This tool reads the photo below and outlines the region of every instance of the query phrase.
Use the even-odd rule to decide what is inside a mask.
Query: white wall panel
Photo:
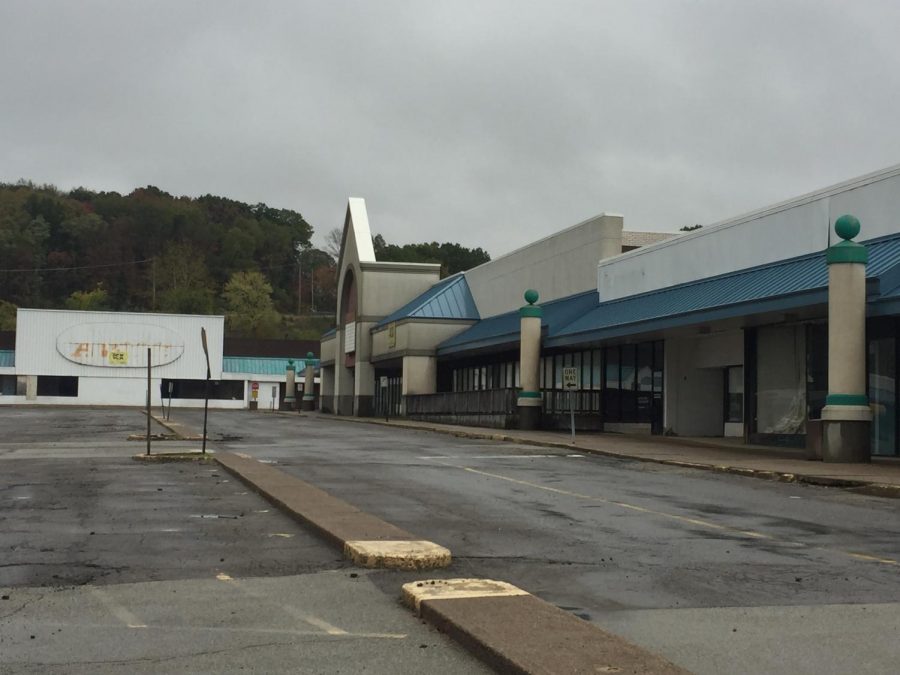
[[[612,300],[802,255],[823,251],[833,239],[831,229],[838,216],[848,213],[858,216],[862,225],[860,241],[896,233],[900,228],[900,167],[894,167],[720,223],[708,226],[680,237],[639,249],[599,263],[597,282],[600,301]]]
[[[204,379],[206,372],[206,363],[201,343],[201,327],[207,330],[211,373],[213,380],[221,377],[224,330],[224,317],[218,316],[174,315],[139,313],[19,309],[17,313],[16,352],[16,373],[30,375],[50,375],[131,379],[146,373],[146,348],[150,345],[154,365],[153,376],[180,379]]]

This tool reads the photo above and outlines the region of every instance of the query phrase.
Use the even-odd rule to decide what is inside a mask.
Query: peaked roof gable
[[[472,320],[479,320],[480,316],[464,274],[458,273],[439,282],[420,295],[379,322],[375,328],[381,327],[398,320],[406,318]]]

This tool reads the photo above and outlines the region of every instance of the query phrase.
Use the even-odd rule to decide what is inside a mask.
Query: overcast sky
[[[300,211],[321,235],[342,223],[347,196],[365,197],[373,230],[392,242],[455,241],[499,254],[604,211],[623,213],[628,230],[674,230],[686,224],[709,223],[900,162],[900,2],[762,0],[690,2],[481,0],[225,2],[77,1],[1,0],[0,19],[0,182],[27,178],[66,189],[77,186],[125,192],[150,183],[178,196],[211,193]]]

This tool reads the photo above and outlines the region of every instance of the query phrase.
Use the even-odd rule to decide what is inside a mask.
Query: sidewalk
[[[310,417],[354,423],[371,424],[442,433],[468,438],[476,438],[573,450],[620,458],[789,482],[797,482],[850,489],[856,492],[878,496],[900,498],[900,461],[890,458],[873,458],[872,464],[835,464],[805,459],[803,450],[737,444],[728,440],[680,438],[578,432],[573,446],[568,432],[504,430],[413,421],[401,419],[386,421],[382,419],[347,417],[317,413],[304,413]]]

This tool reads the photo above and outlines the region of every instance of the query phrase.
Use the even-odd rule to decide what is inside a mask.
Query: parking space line
[[[266,597],[256,592],[242,584],[229,575],[220,572],[215,578],[226,583],[243,593],[257,600],[276,606],[292,617],[322,630],[329,635],[348,635],[348,632],[333,625],[324,620],[307,613],[291,605],[269,601]]]
[[[178,624],[172,624],[163,626],[153,625],[140,626],[148,631],[173,632],[182,633],[186,631],[220,633],[240,633],[328,637],[335,638],[356,638],[398,640],[408,638],[408,633],[354,632],[345,632],[338,634],[326,634],[318,630],[308,630],[223,626],[197,626]],[[78,622],[74,623],[60,622],[41,622],[37,625],[48,628],[63,628],[97,630],[125,630],[132,627],[117,624],[101,624]]]
[[[96,587],[90,587],[91,592],[110,612],[114,616],[122,622],[126,627],[134,629],[141,628],[147,628],[147,625],[141,621],[138,617],[122,605],[114,600],[108,593],[101,589]]]
[[[877,556],[864,553],[808,544],[803,542],[780,538],[773,535],[723,524],[704,519],[666,512],[617,500],[560,489],[487,471],[448,462],[432,456],[438,464],[482,476],[496,479],[539,490],[583,500],[591,501],[662,518],[758,540],[769,540],[777,543],[803,547],[812,550],[845,556],[858,560],[892,566],[900,566],[900,560]]]

